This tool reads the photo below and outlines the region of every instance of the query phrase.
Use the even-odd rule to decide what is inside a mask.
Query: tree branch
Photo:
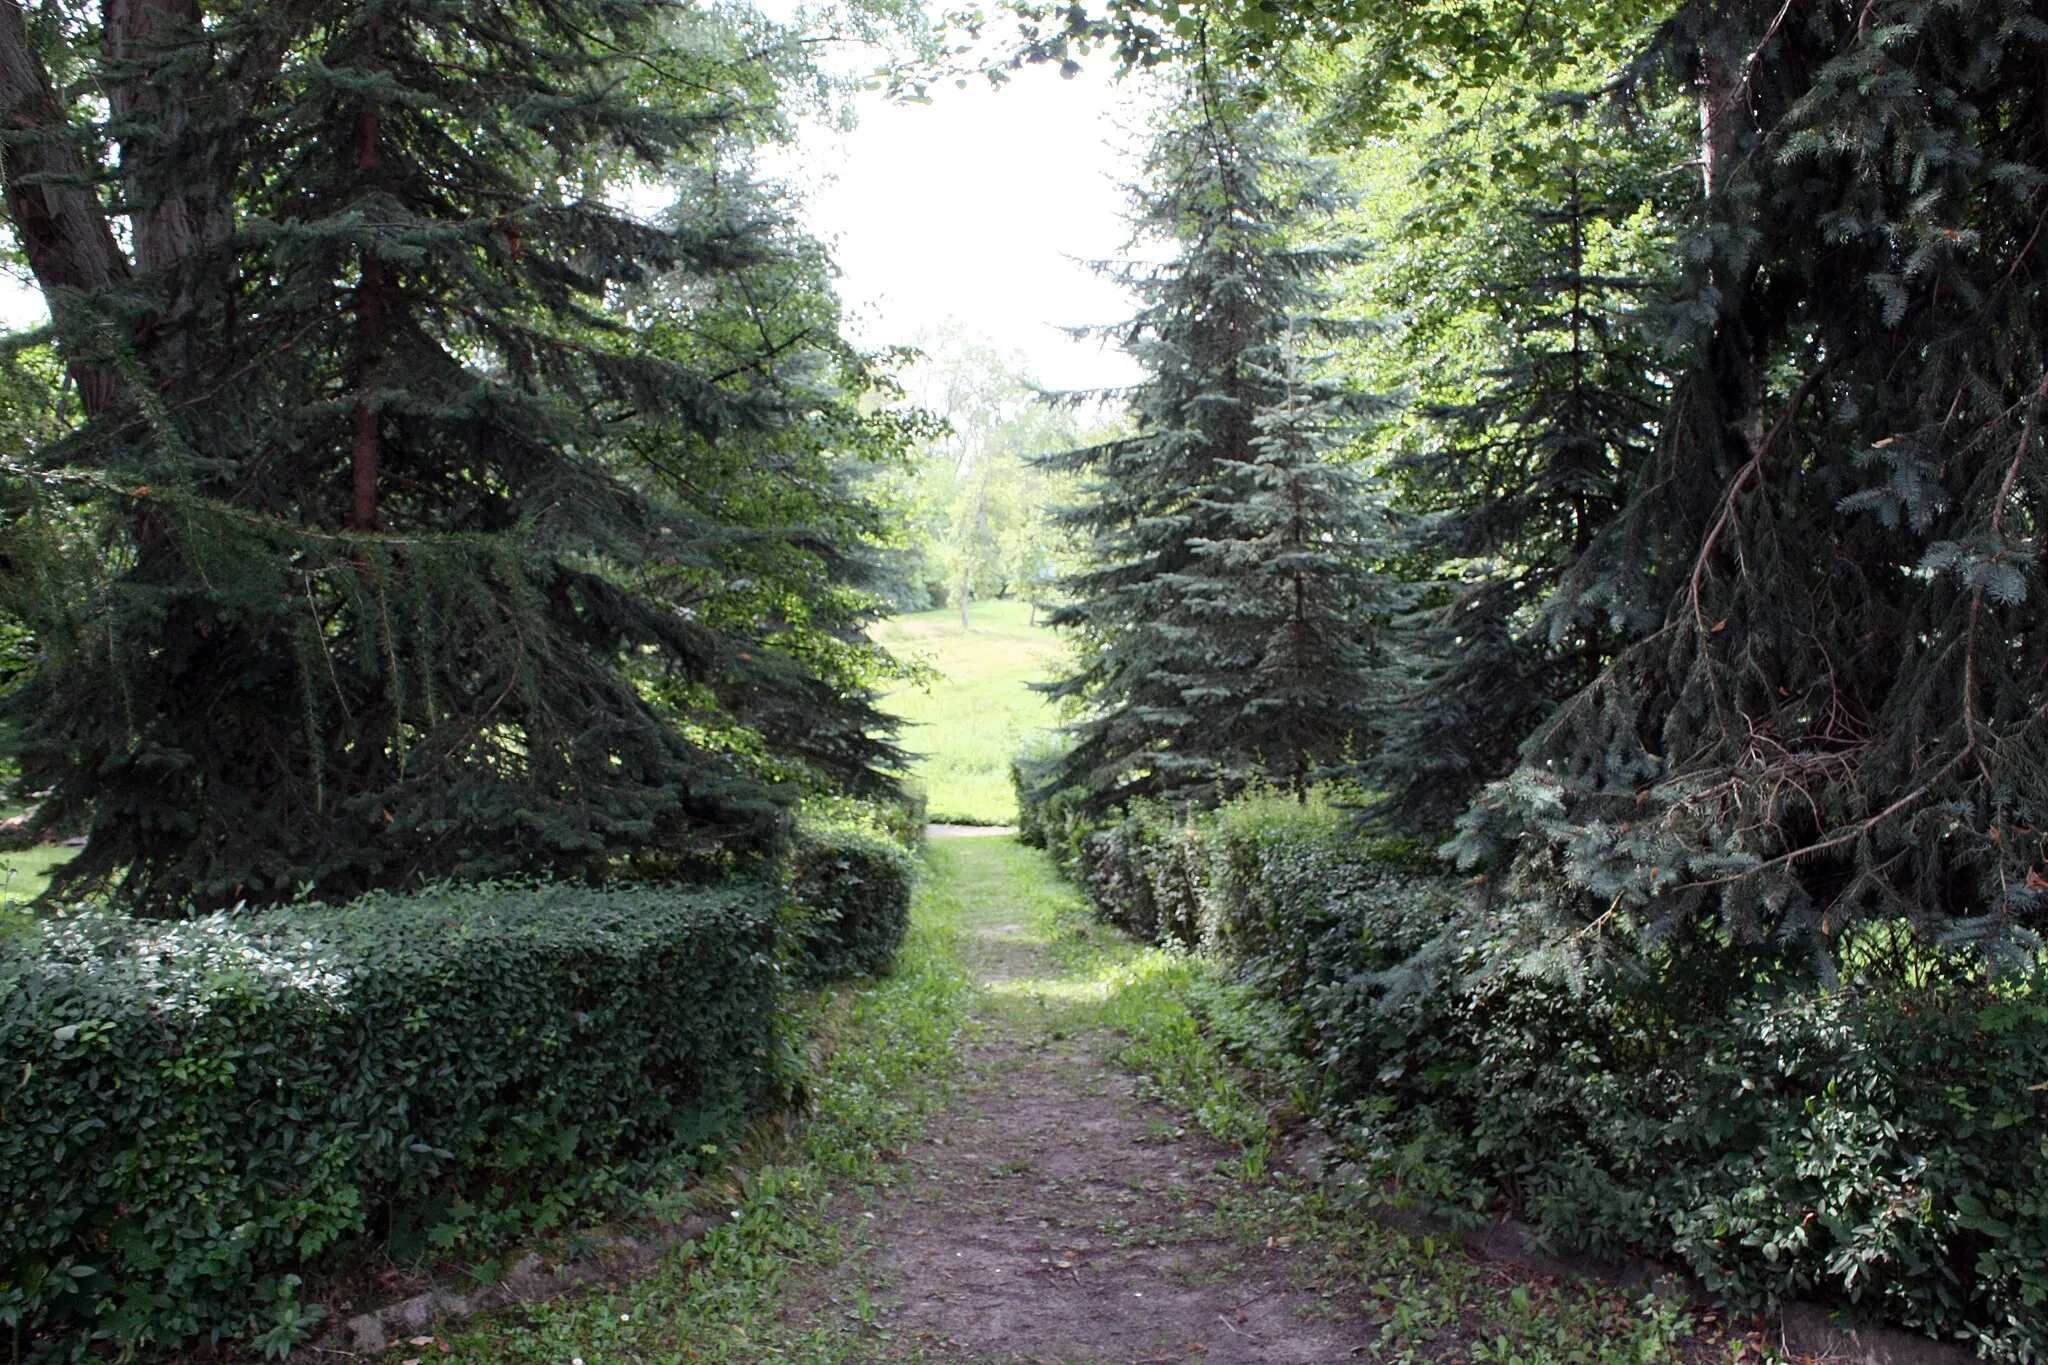
[[[92,187],[69,120],[39,54],[30,45],[19,0],[0,0],[0,173],[6,208],[63,340],[70,345],[86,323],[81,298],[126,280],[131,271]],[[108,411],[126,389],[115,369],[72,356],[69,367],[88,417]]]

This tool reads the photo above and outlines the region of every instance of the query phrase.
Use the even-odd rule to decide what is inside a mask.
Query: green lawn
[[[70,847],[39,846],[19,851],[0,853],[0,934],[7,932],[11,927],[26,923],[28,918],[21,908],[21,904],[40,894],[47,887],[51,870],[74,857],[78,850]]]
[[[896,617],[876,625],[872,635],[901,656],[924,660],[943,675],[927,689],[903,688],[890,695],[886,707],[909,722],[902,737],[906,748],[921,755],[912,773],[926,788],[932,820],[988,824],[1013,824],[1017,814],[1009,777],[1009,762],[1033,736],[1058,723],[1053,708],[1025,685],[1055,673],[1061,645],[1051,630],[1027,625],[1028,607],[1023,602],[973,603],[971,628],[963,631],[955,608]]]

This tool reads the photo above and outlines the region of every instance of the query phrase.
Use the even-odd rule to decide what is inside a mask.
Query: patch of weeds
[[[892,1183],[899,1152],[918,1138],[929,1114],[942,1100],[974,989],[956,967],[958,903],[945,881],[933,877],[922,890],[915,926],[893,977],[837,997],[818,1017],[833,1046],[808,1084],[812,1112],[792,1135],[762,1140],[724,1173],[674,1201],[725,1212],[725,1220],[651,1276],[614,1291],[532,1306],[486,1319],[448,1337],[455,1362],[615,1365],[643,1360],[754,1363],[786,1357],[822,1365],[867,1359],[884,1346],[866,1290],[857,1291],[849,1313],[785,1314],[780,1293],[793,1267],[837,1265],[857,1249],[858,1230],[833,1215],[834,1198]]]

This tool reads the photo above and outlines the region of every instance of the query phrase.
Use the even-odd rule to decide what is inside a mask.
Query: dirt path
[[[998,870],[1014,853],[981,842],[950,845],[945,860],[976,882],[963,897],[962,956],[983,991],[959,1089],[887,1195],[863,1209],[870,1252],[861,1259],[862,1293],[884,1334],[908,1353],[988,1361],[1163,1363],[1196,1360],[1223,1365],[1303,1365],[1360,1359],[1378,1330],[1336,1312],[1316,1293],[1295,1287],[1306,1279],[1290,1246],[1248,1246],[1217,1210],[1236,1178],[1218,1171],[1231,1153],[1180,1126],[1174,1114],[1135,1097],[1133,1080],[1108,1061],[1115,1039],[1059,1005],[1077,983],[1062,977],[1057,954],[1004,892]]]

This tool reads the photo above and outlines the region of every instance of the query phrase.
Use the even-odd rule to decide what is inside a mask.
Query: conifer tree
[[[666,226],[639,221],[606,200],[622,175],[736,174],[775,106],[774,74],[723,19],[642,0],[461,5],[395,0],[312,6],[148,0],[111,5],[97,51],[32,31],[14,0],[0,0],[0,101],[11,113],[6,199],[89,421],[10,469],[30,506],[7,527],[6,604],[33,627],[43,656],[4,703],[21,736],[26,786],[50,789],[44,819],[90,818],[91,841],[67,875],[71,889],[112,884],[135,903],[162,908],[534,870],[603,875],[629,856],[673,867],[763,846],[775,837],[794,774],[867,785],[892,758],[863,688],[843,690],[779,632],[721,614],[718,582],[736,543],[807,540],[817,572],[833,580],[855,540],[706,506],[723,461],[761,462],[854,401],[821,388],[837,325],[825,318],[726,355],[644,344],[617,310],[637,291],[710,294],[749,272],[763,282],[790,261],[788,233],[744,198],[700,195]],[[94,524],[98,554],[77,555],[41,533],[61,504]],[[82,68],[78,106],[63,104],[39,59],[50,51]],[[128,216],[131,260],[109,229],[109,210]]]
[[[1119,337],[1148,373],[1131,396],[1132,435],[1055,458],[1055,466],[1085,476],[1082,502],[1060,514],[1094,562],[1062,584],[1070,599],[1050,620],[1081,637],[1087,666],[1047,689],[1085,706],[1070,749],[1039,776],[1048,787],[1081,789],[1084,808],[1101,811],[1140,796],[1213,803],[1261,775],[1280,782],[1304,780],[1341,758],[1354,738],[1350,694],[1362,686],[1369,659],[1355,616],[1365,581],[1352,556],[1362,540],[1351,481],[1326,465],[1328,445],[1356,419],[1356,402],[1330,386],[1306,384],[1294,373],[1300,338],[1330,333],[1321,284],[1338,253],[1293,241],[1310,221],[1327,218],[1335,201],[1327,174],[1286,150],[1279,118],[1202,73],[1183,113],[1157,135],[1136,200],[1138,230],[1175,246],[1168,264],[1124,266],[1119,273],[1143,305]]]
[[[1191,721],[1190,738],[1154,760],[1168,772],[1186,771],[1199,780],[1181,791],[1187,799],[1215,799],[1260,781],[1305,797],[1311,782],[1355,771],[1394,677],[1381,637],[1400,594],[1372,568],[1392,552],[1391,515],[1339,453],[1354,441],[1369,405],[1337,379],[1308,377],[1292,335],[1277,340],[1276,396],[1256,413],[1249,458],[1220,457],[1213,510],[1221,520],[1218,536],[1195,543],[1195,559],[1181,579],[1189,613],[1199,624],[1200,656],[1181,689]]]
[[[1657,53],[1698,102],[1706,215],[1688,277],[1684,366],[1660,416],[1657,447],[1625,503],[1560,584],[1561,608],[1626,636],[1627,646],[1531,738],[1518,771],[1490,791],[1465,824],[1469,859],[1511,857],[1522,888],[1556,910],[1573,945],[1632,928],[1655,938],[1780,951],[1827,977],[1842,939],[1862,922],[1907,920],[1940,939],[2022,943],[2045,909],[2039,869],[2048,852],[2048,649],[2037,538],[2047,496],[2048,331],[2039,302],[2048,262],[2039,198],[2048,177],[2048,93],[2038,77],[2047,36],[2029,6],[1783,5],[1724,0],[1684,7]]]
[[[1446,831],[1484,785],[1511,770],[1523,741],[1570,695],[1594,679],[1622,640],[1597,618],[1557,621],[1547,609],[1561,579],[1617,512],[1649,456],[1668,373],[1644,304],[1668,289],[1669,234],[1694,206],[1667,167],[1683,153],[1654,108],[1624,123],[1595,118],[1588,97],[1553,96],[1519,109],[1508,99],[1488,99],[1484,115],[1452,123],[1446,142],[1483,151],[1442,154],[1422,170],[1423,198],[1403,227],[1403,256],[1374,286],[1417,303],[1398,346],[1398,371],[1420,388],[1416,410],[1389,465],[1409,519],[1404,554],[1431,586],[1423,608],[1402,619],[1397,637],[1410,675],[1379,719],[1385,741],[1374,765],[1379,815],[1405,830]]]

